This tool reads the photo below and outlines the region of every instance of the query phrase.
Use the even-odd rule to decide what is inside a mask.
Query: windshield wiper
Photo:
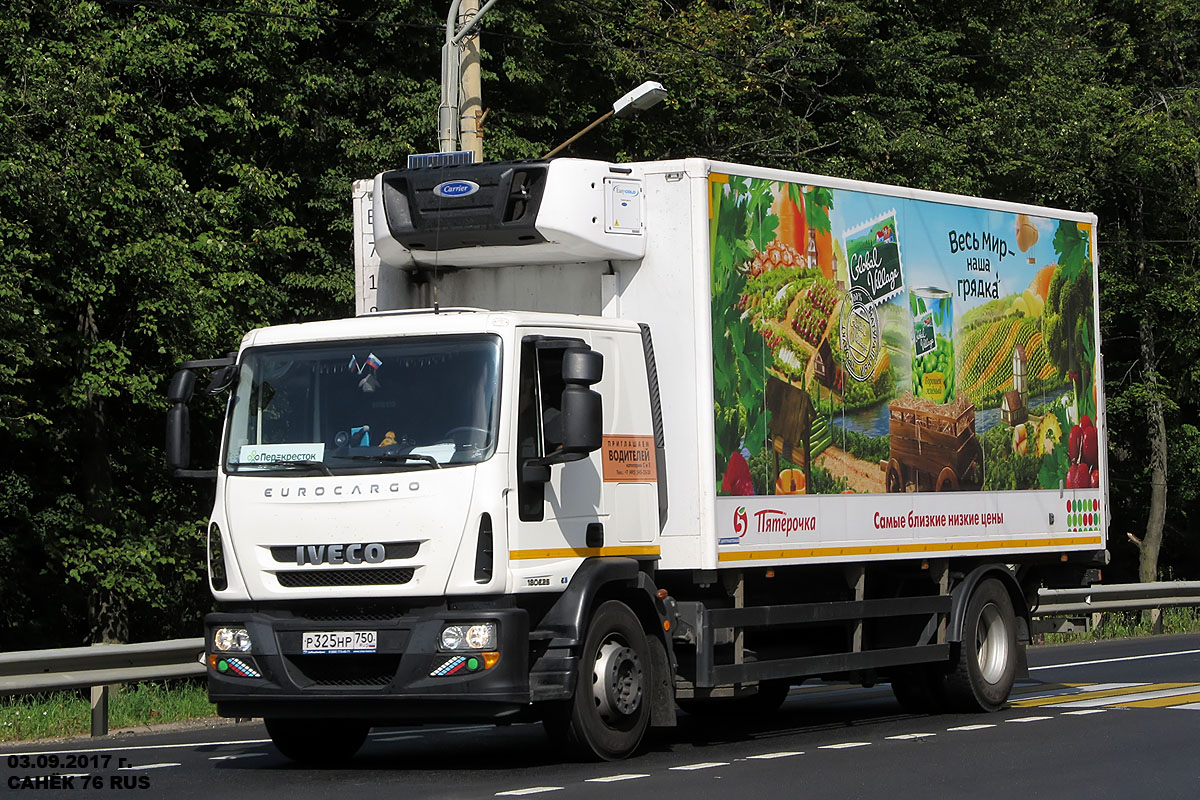
[[[443,466],[432,456],[424,454],[412,453],[384,453],[380,454],[365,454],[359,455],[335,456],[339,458],[345,458],[353,460],[368,460],[382,462],[406,462],[410,460],[415,460],[424,462],[429,464],[434,468],[440,469]]]
[[[303,459],[295,460],[280,460],[264,462],[235,462],[227,465],[234,468],[253,467],[267,469],[279,468],[298,469],[306,468],[319,470],[324,474],[330,476],[335,475],[324,461]]]

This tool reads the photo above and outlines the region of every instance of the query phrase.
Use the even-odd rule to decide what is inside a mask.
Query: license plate
[[[331,631],[329,632],[303,632],[302,637],[302,653],[309,654],[375,653],[377,646],[377,631]]]

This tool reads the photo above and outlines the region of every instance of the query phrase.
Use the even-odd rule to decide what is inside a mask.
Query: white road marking
[[[871,742],[847,742],[821,746],[817,749],[847,749],[865,746],[869,746]]]
[[[1033,671],[1060,668],[1084,666],[1138,660],[1187,655],[1200,654],[1200,648],[1191,650],[1149,654],[1105,659],[1099,659],[1086,661],[1028,667],[1029,671]]]
[[[1169,697],[1179,695],[1196,694],[1196,684],[1191,684],[1187,686],[1130,694],[1125,694],[1100,698],[1095,698],[1055,704],[1055,708],[1092,708],[1100,706],[1111,706],[1138,701]]]
[[[266,756],[269,754],[262,752],[253,752],[249,753],[233,754],[210,757],[209,760],[233,760]]]
[[[586,779],[585,782],[609,783],[636,779],[650,777],[649,774],[621,774],[617,775]]]
[[[1182,704],[1180,705],[1170,706],[1170,708],[1179,709],[1185,709],[1200,710],[1200,702],[1194,702],[1192,703]],[[1069,713],[1084,713],[1082,712],[1066,712]]]
[[[803,755],[803,751],[782,751],[780,752],[770,753],[748,756],[747,759],[758,759],[765,760]]]
[[[1024,723],[1049,720],[1054,718],[1050,716],[1031,716],[1027,717],[1015,718],[1005,720],[1006,723]]]
[[[130,771],[145,770],[175,767],[181,766],[181,762],[165,762],[161,763],[140,765],[132,765],[118,768],[119,770]]]
[[[909,740],[918,739],[935,736],[937,734],[931,733],[911,733],[907,734],[885,737],[890,740]]]
[[[706,769],[716,767],[729,765],[729,762],[702,762],[700,763],[671,767],[668,769],[679,771],[688,771]]]
[[[542,793],[561,790],[565,787],[556,787],[545,786],[541,787],[531,787],[523,789],[511,790],[502,792],[498,792],[495,796],[518,796]]]
[[[973,724],[948,728],[947,731],[975,731],[995,727],[995,724]]]
[[[1101,708],[1092,708],[1094,709],[1089,709],[1070,711],[1064,712],[1064,715],[1086,715],[1104,713],[1109,709]]]

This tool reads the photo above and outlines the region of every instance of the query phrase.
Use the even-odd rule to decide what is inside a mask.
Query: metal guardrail
[[[110,684],[200,676],[205,674],[203,637],[152,642],[0,653],[0,695],[88,687],[92,689],[92,736],[102,736],[108,733],[107,692]],[[1094,586],[1086,589],[1041,590],[1038,605],[1032,616],[1041,618],[1066,617],[1117,611],[1200,605],[1200,581],[1186,582],[1165,582]]]
[[[1128,584],[1098,585],[1087,588],[1050,590],[1044,589],[1039,592],[1039,605],[1033,615],[1039,617],[1047,617],[1183,606],[1200,606],[1200,581],[1183,582],[1159,582]]]
[[[91,688],[91,734],[96,737],[108,734],[108,688],[110,684],[200,676],[206,672],[203,662],[204,640],[198,637],[133,644],[118,644],[0,653],[0,695],[87,687]]]

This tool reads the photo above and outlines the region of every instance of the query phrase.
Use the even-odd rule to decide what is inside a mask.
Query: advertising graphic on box
[[[747,528],[795,537],[820,524],[777,495],[877,494],[882,509],[913,493],[1099,489],[1092,225],[1085,223],[964,205],[726,175],[710,176],[710,208],[715,436],[718,495],[745,499],[720,503],[723,536],[742,536]],[[974,520],[972,507],[949,503],[946,518]]]

